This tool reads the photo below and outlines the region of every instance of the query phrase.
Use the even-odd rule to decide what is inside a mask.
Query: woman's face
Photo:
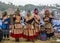
[[[20,16],[15,16],[17,17],[15,18],[19,20],[20,18]]]
[[[44,12],[47,14],[51,13],[47,11],[48,12]]]
[[[50,13],[51,12],[45,12],[45,16],[48,17]]]
[[[37,14],[38,14],[38,10],[35,10],[34,13]]]
[[[30,16],[30,12],[27,12],[27,16]]]

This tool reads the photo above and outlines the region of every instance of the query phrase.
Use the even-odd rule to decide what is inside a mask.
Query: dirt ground
[[[5,39],[7,40],[2,40],[2,42],[0,42],[1,43],[60,43],[60,42],[56,42],[55,39],[52,39],[44,41],[38,40],[38,39],[34,41],[35,42],[29,41],[27,42],[25,39],[21,38],[19,42],[15,42],[15,39],[14,38],[10,38],[10,40]]]

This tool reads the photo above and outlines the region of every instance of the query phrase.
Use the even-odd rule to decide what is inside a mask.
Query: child
[[[47,39],[46,31],[43,25],[42,24],[41,29],[40,33],[41,31],[40,38],[40,39],[44,41],[44,40],[48,40]]]

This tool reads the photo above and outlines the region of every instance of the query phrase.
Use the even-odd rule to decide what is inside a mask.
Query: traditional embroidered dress
[[[21,22],[21,17],[20,16],[16,16],[15,22],[13,26],[12,24],[12,29],[11,36],[14,38],[21,38],[22,36],[22,31],[23,33]]]
[[[39,35],[40,31],[40,19],[39,15],[34,15],[37,17],[34,17],[34,21],[35,19],[34,24],[35,32],[36,32],[35,36],[37,37]]]
[[[53,34],[54,31],[53,28],[51,21],[53,19],[46,17],[44,19],[45,24],[45,28],[47,32],[47,37],[49,37],[50,38]]]
[[[40,31],[40,16],[37,14],[39,13],[37,8],[36,10],[35,8],[34,13],[34,23],[35,33],[35,37],[37,37],[39,35]]]
[[[29,40],[33,40],[34,38],[34,28],[32,23],[34,20],[34,18],[30,16],[25,19],[26,23],[26,24],[24,28],[24,38],[28,39]],[[29,19],[29,20],[26,19],[30,18]]]

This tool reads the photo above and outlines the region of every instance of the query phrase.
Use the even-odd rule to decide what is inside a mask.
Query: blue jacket
[[[7,20],[6,18],[2,24],[2,29],[9,30],[9,25],[10,27],[9,23],[10,25],[10,18],[7,18]],[[5,22],[8,22],[8,24],[3,23]]]

